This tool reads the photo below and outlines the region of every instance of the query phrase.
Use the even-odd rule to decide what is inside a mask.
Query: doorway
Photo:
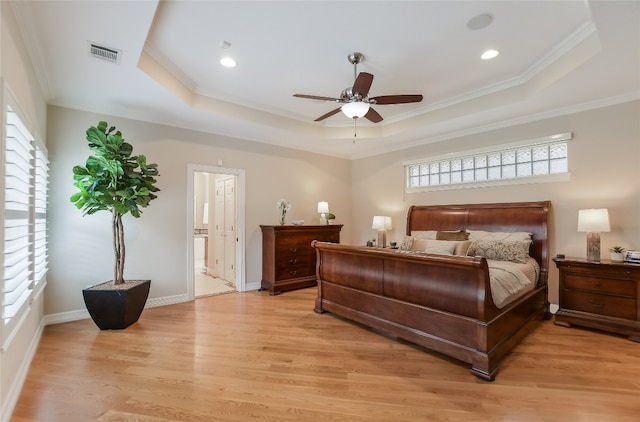
[[[244,170],[196,165],[189,165],[189,195],[192,199],[189,203],[189,247],[189,275],[188,295],[190,299],[218,294],[245,290],[244,263]]]

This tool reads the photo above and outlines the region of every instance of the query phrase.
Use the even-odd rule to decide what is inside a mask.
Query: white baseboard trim
[[[44,317],[44,325],[52,325],[91,318],[87,310],[83,309],[84,310],[79,310],[46,315]],[[188,296],[184,293],[179,295],[157,298],[148,299],[144,309],[186,302],[188,301]]]
[[[36,332],[32,339],[21,363],[20,368],[12,384],[8,389],[6,397],[0,405],[0,420],[3,422],[8,422],[18,401],[32,361],[38,348],[45,326],[43,317]]]
[[[261,282],[255,282],[251,283],[247,283],[245,286],[245,290],[243,291],[259,290],[261,287]]]
[[[181,295],[167,296],[169,297],[156,298],[148,299],[145,308],[150,308],[169,305],[174,304],[188,302],[189,300],[187,294],[179,294]]]
[[[559,306],[560,305],[551,303],[550,306],[550,311],[552,314],[556,314],[559,308]]]

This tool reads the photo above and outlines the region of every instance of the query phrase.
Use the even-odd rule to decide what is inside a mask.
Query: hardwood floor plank
[[[315,288],[308,288],[270,297],[266,292],[234,293],[209,297],[192,302],[145,310],[139,322],[123,331],[99,331],[89,319],[46,327],[11,420],[16,422],[37,421],[170,421],[488,421],[636,421],[640,412],[640,344],[615,335],[585,329],[560,327],[546,320],[506,357],[494,383],[480,381],[470,374],[466,364],[403,341],[388,337],[330,314],[314,314]]]

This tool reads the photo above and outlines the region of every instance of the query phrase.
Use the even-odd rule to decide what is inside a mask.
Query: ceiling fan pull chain
[[[353,143],[354,145],[356,140],[357,134],[357,118],[354,118],[354,132]]]

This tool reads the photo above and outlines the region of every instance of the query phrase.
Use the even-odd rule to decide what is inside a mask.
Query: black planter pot
[[[83,289],[83,295],[85,304],[88,311],[95,324],[102,330],[115,329],[124,329],[136,322],[139,318],[143,310],[147,300],[150,288],[150,280],[142,280],[141,282],[129,287],[107,288],[99,288],[109,282]]]

